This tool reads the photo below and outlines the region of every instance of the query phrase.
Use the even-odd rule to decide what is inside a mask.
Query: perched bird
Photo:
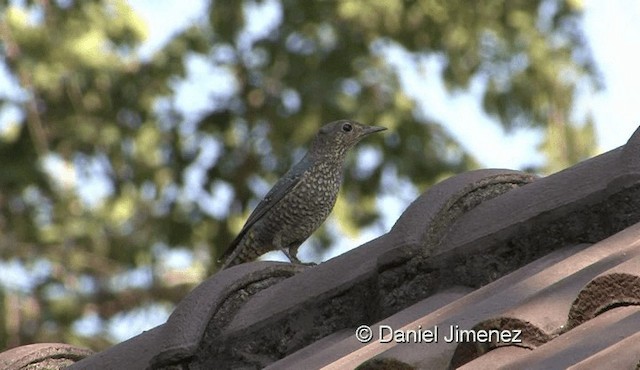
[[[343,169],[347,151],[367,135],[384,130],[387,128],[365,125],[351,120],[341,120],[329,123],[323,126],[312,141],[310,148],[302,160],[292,167],[274,186],[251,214],[236,238],[231,243],[218,262],[224,261],[221,269],[253,260],[263,254],[273,250],[282,250],[292,263],[301,263],[297,257],[297,249],[327,218],[334,206],[343,178]]]

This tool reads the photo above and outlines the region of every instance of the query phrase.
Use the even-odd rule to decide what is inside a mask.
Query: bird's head
[[[381,131],[386,130],[386,128],[377,126],[368,126],[355,121],[347,120],[339,120],[324,125],[319,131],[312,143],[310,151],[312,155],[325,156],[330,156],[343,157],[349,149],[359,142],[361,139],[370,134]]]

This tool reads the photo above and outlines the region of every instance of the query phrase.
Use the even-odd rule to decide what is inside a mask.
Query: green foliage
[[[546,131],[544,140],[540,146],[540,150],[547,155],[548,162],[540,170],[548,174],[557,172],[585,159],[592,157],[597,154],[595,145],[596,139],[594,124],[590,116],[584,125],[580,126],[568,124],[566,121],[550,121]]]
[[[438,123],[417,113],[417,104],[401,88],[397,71],[388,62],[389,47],[399,47],[410,53],[413,63],[427,56],[439,55],[445,64],[442,77],[450,90],[466,89],[474,78],[485,81],[484,106],[507,130],[519,126],[549,127],[552,122],[568,122],[578,81],[593,82],[594,68],[577,24],[581,10],[562,0],[529,1],[361,0],[333,1],[213,1],[206,18],[178,33],[148,59],[140,57],[137,50],[148,34],[145,25],[125,1],[96,1],[28,2],[23,7],[4,0],[0,27],[2,62],[19,90],[0,94],[0,108],[20,111],[17,120],[0,128],[0,255],[4,261],[16,261],[25,266],[47,266],[28,290],[31,309],[7,342],[14,344],[42,341],[71,341],[101,348],[109,343],[106,327],[94,338],[80,337],[71,327],[80,317],[95,314],[102,320],[152,304],[175,304],[197,282],[216,269],[212,263],[238,231],[255,202],[297,158],[322,123],[345,117],[390,128],[387,134],[368,138],[352,157],[336,215],[345,231],[352,233],[378,219],[382,210],[376,209],[375,195],[387,192],[382,175],[423,189],[444,176],[472,168],[476,163]],[[202,58],[233,83],[217,86],[208,111],[186,114],[176,101],[176,86],[188,76],[187,62],[194,58]],[[195,255],[193,266],[177,271],[163,266],[163,251],[184,248]],[[280,18],[264,33],[253,31],[265,6],[280,10]],[[383,160],[363,172],[354,163],[364,149],[380,153]],[[219,202],[224,189],[230,190],[233,199],[225,213],[212,212],[206,202]],[[141,286],[121,282],[133,271],[149,274],[151,280]],[[335,237],[322,230],[313,243],[319,249],[332,244]],[[207,177],[203,183],[190,181],[194,174]],[[585,151],[568,156],[569,161],[581,159]],[[563,135],[572,151],[571,135]],[[97,195],[95,184],[107,189]]]

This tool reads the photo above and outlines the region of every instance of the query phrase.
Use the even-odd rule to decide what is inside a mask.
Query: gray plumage
[[[231,243],[219,261],[224,261],[220,269],[253,260],[263,254],[273,250],[282,250],[292,263],[301,263],[297,257],[297,249],[327,218],[334,206],[343,177],[343,169],[347,151],[367,135],[387,129],[382,127],[364,125],[354,121],[340,120],[324,125],[319,131],[313,140],[309,150],[302,160],[292,167],[274,186],[251,214],[239,234]]]

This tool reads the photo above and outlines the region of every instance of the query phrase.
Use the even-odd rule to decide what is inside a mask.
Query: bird
[[[284,176],[280,178],[252,212],[243,227],[218,260],[221,265],[220,270],[239,264],[251,261],[270,251],[281,250],[293,264],[304,264],[297,257],[298,248],[326,219],[334,207],[342,181],[347,151],[366,136],[387,129],[383,127],[366,125],[352,120],[338,120],[323,125],[313,139],[309,149],[303,158],[288,170]]]

